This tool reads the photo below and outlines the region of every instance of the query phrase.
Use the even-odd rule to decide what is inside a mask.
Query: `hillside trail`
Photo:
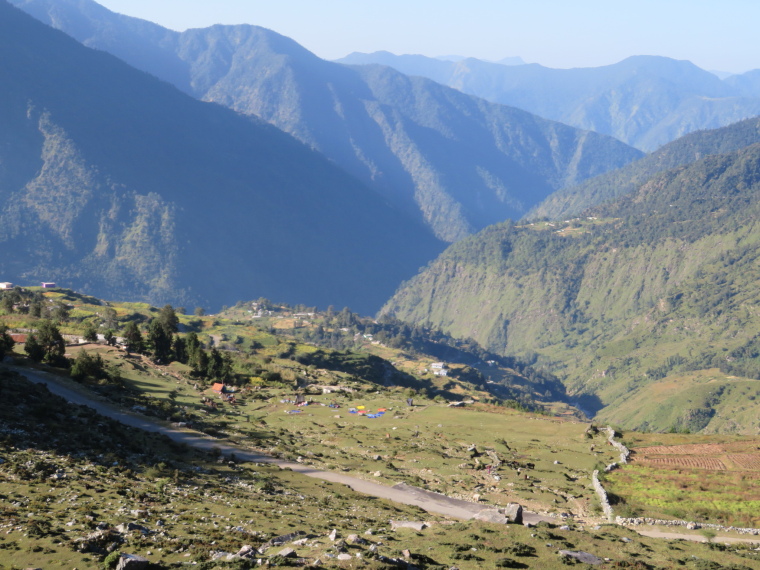
[[[345,485],[357,492],[394,502],[418,507],[428,512],[458,519],[468,520],[494,507],[449,497],[403,484],[390,487],[341,473],[320,470],[298,463],[289,461],[229,444],[192,430],[170,426],[138,414],[124,411],[91,393],[73,381],[42,371],[12,366],[6,367],[26,377],[33,382],[44,384],[53,393],[72,403],[90,407],[101,415],[108,417],[126,425],[150,432],[162,434],[179,443],[201,450],[211,452],[217,451],[227,456],[234,455],[239,460],[251,462],[272,464],[314,478]],[[707,541],[704,536],[663,531],[656,528],[647,529],[635,528],[636,532],[646,537],[673,540]],[[522,518],[525,523],[536,524],[542,521],[557,523],[556,519],[525,510]],[[724,543],[757,543],[758,539],[749,539],[717,535],[712,541]]]
[[[345,485],[358,492],[371,496],[418,507],[430,513],[466,520],[472,519],[481,512],[495,507],[452,498],[402,484],[391,487],[341,473],[320,470],[298,463],[289,461],[229,444],[192,430],[168,425],[141,415],[125,411],[90,393],[73,381],[42,371],[12,366],[7,367],[34,382],[43,384],[53,393],[72,403],[90,407],[100,414],[126,425],[150,432],[162,434],[179,443],[204,451],[221,453],[243,461],[272,464],[307,476]],[[553,522],[557,520],[536,513],[524,511],[523,522],[534,524],[542,521]]]

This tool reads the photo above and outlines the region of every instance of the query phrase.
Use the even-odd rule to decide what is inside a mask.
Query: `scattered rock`
[[[329,534],[328,536],[330,540],[334,542],[336,541],[338,537],[338,533],[337,529],[333,529]]]
[[[405,559],[407,559],[411,558],[411,552],[407,549],[403,550],[402,551],[402,555],[403,555]]]
[[[346,539],[349,544],[363,545],[367,544],[367,541],[356,534],[350,534]]]
[[[632,541],[633,540],[627,537],[622,537],[621,540],[622,542],[627,543],[631,543]]]
[[[338,561],[339,560],[351,560],[352,558],[350,554],[344,553],[342,553],[337,556]]]
[[[572,558],[584,563],[592,565],[598,565],[603,563],[602,559],[592,554],[586,552],[580,551],[576,551],[560,550],[559,553],[560,556]]]
[[[149,534],[150,530],[143,526],[132,522],[119,524],[115,529],[118,532],[123,534],[134,531],[138,531],[145,535]]]
[[[256,554],[256,550],[253,546],[249,545],[245,545],[235,554],[239,557],[244,558],[252,558]]]

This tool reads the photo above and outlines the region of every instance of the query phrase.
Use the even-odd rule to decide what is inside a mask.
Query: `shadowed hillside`
[[[439,251],[439,243],[420,225],[387,204],[385,200],[305,145],[258,119],[243,117],[221,106],[201,102],[103,52],[93,51],[0,1],[0,45],[2,49],[0,111],[2,145],[0,151],[0,272],[8,281],[55,281],[94,293],[217,306],[255,295],[302,300],[316,305],[347,304],[361,311],[375,310],[399,283]]]
[[[519,218],[554,190],[621,166],[641,156],[639,152],[615,140],[542,119],[527,112],[487,102],[418,77],[407,77],[387,67],[350,67],[322,60],[290,39],[258,26],[220,26],[175,33],[144,21],[117,15],[90,1],[56,0],[13,0],[30,13],[86,44],[112,53],[138,68],[151,72],[200,99],[220,103],[242,113],[259,116],[311,146],[431,228],[438,238],[451,242],[508,218]]]

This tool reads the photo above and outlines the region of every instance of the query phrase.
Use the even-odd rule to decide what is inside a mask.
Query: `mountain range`
[[[755,398],[760,396],[758,356],[760,352],[757,280],[760,276],[760,142],[723,154],[706,152],[723,150],[732,141],[757,139],[757,119],[713,132],[690,136],[681,146],[686,154],[708,153],[696,161],[647,176],[627,168],[615,176],[634,190],[627,195],[585,211],[581,217],[562,222],[502,223],[454,244],[410,282],[403,285],[382,312],[412,323],[427,323],[460,338],[471,337],[495,352],[520,355],[530,362],[538,362],[563,379],[570,392],[587,412],[627,428],[658,430],[758,433]]]
[[[337,61],[355,65],[382,64],[408,74],[428,77],[440,83],[493,102],[509,105],[573,126],[609,135],[647,152],[695,130],[717,128],[760,114],[760,71],[756,70],[721,80],[715,74],[701,69],[690,62],[655,56],[634,56],[612,65],[590,68],[554,69],[535,64],[507,66],[471,58],[453,62],[417,55],[396,55],[386,52],[354,53]]]
[[[315,151],[263,121],[194,98],[104,52],[92,50],[2,1],[0,5],[0,85],[0,252],[0,276],[18,284],[52,281],[109,298],[131,296],[154,302],[195,303],[215,308],[251,296],[298,300],[306,304],[352,306],[367,313],[376,310],[397,285],[442,248],[428,230]]]
[[[493,223],[521,216],[555,190],[618,167],[642,156],[640,152],[611,138],[547,120],[521,110],[491,103],[419,77],[408,77],[388,67],[370,66],[351,67],[322,60],[290,39],[266,29],[247,25],[213,27],[175,32],[141,20],[118,15],[89,0],[11,0],[15,4],[46,23],[68,33],[83,44],[112,53],[132,65],[165,80],[198,99],[219,103],[245,114],[258,116],[326,155],[339,166],[427,225],[439,239],[452,242]]]

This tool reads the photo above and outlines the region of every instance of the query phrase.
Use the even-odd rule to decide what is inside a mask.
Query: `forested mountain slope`
[[[255,295],[320,305],[349,305],[362,312],[377,309],[398,284],[439,251],[442,245],[420,224],[388,205],[382,198],[317,153],[276,128],[219,106],[199,101],[105,53],[91,50],[2,1],[0,5],[0,125],[0,274],[4,281],[23,282],[46,280],[108,296],[130,296],[159,302],[196,303],[214,307]]]
[[[760,339],[760,295],[756,286],[760,273],[760,143],[729,154],[714,156],[654,176],[629,196],[587,212],[583,220],[518,226],[504,222],[454,245],[396,293],[381,312],[412,322],[432,324],[455,336],[472,337],[493,351],[522,354],[543,363],[560,376],[586,409],[627,427],[757,433],[757,417],[751,402],[758,394]]]
[[[664,146],[650,154],[619,169],[595,177],[575,186],[568,187],[558,190],[528,213],[525,219],[562,219],[576,215],[586,209],[628,194],[657,173],[694,162],[706,156],[727,153],[760,142],[760,119],[752,118],[718,129],[691,133]]]
[[[610,138],[549,121],[523,111],[490,103],[419,77],[411,78],[389,68],[373,66],[355,68],[321,60],[292,40],[256,26],[217,26],[177,33],[140,20],[119,16],[87,0],[12,0],[23,9],[90,46],[109,51],[137,67],[157,75],[198,98],[222,104],[242,113],[257,115],[331,158],[334,162],[428,225],[440,239],[452,242],[495,222],[522,217],[529,209],[557,189],[619,167],[641,156],[639,151]]]
[[[688,62],[653,56],[634,56],[612,65],[590,68],[554,69],[535,64],[507,66],[471,58],[453,62],[415,56],[396,56],[386,51],[370,54],[354,53],[338,61],[349,64],[384,64],[405,73],[424,76],[467,93],[498,103],[514,106],[553,120],[612,136],[645,151],[652,151],[664,144],[695,130],[716,128],[760,114],[760,86],[755,71],[721,80],[713,74]]]

